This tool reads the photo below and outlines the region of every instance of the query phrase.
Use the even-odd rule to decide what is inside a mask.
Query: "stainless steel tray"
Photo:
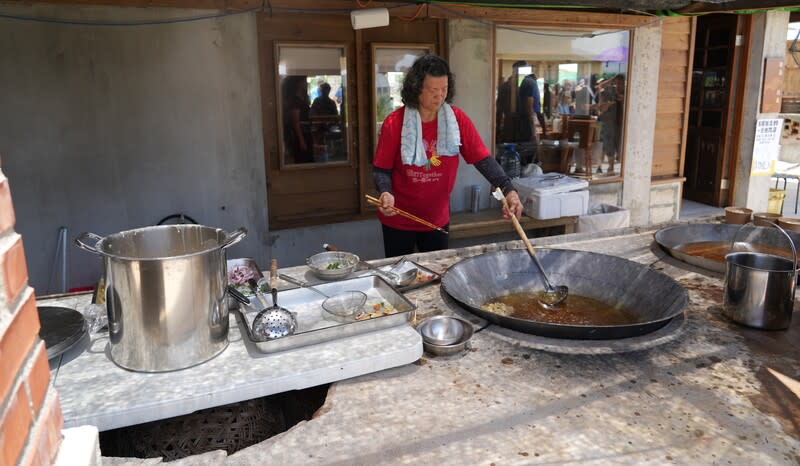
[[[263,272],[258,266],[254,259],[250,258],[236,258],[227,260],[226,263],[227,272],[229,273],[233,267],[245,265],[253,269],[258,275],[257,280],[263,276]],[[229,296],[227,298],[228,308],[232,310],[239,308],[239,303]],[[243,294],[255,302],[256,297],[252,292],[244,293]],[[227,283],[232,284],[229,279]]]
[[[395,262],[376,267],[383,271],[388,271],[392,269],[397,273],[401,273],[411,268],[417,268],[423,275],[408,285],[404,286],[394,286],[396,290],[402,293],[429,285],[440,281],[441,275],[423,266],[416,262],[403,258]],[[374,272],[369,269],[363,269],[354,273],[354,276],[366,276]]]
[[[365,320],[342,323],[329,318],[322,308],[323,297],[313,291],[306,288],[287,289],[278,291],[278,304],[296,314],[298,325],[296,332],[292,335],[277,339],[264,341],[257,338],[252,334],[252,324],[255,317],[261,309],[256,306],[241,306],[237,315],[237,321],[245,338],[249,339],[258,350],[264,353],[273,353],[391,327],[405,324],[412,319],[412,313],[417,307],[379,276],[372,275],[362,277],[314,285],[317,289],[331,296],[339,292],[351,290],[361,291],[368,295],[366,309],[375,303],[384,302],[392,306],[396,313]]]

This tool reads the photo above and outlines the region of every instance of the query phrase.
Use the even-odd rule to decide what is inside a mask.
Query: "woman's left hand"
[[[518,219],[520,218],[523,210],[523,207],[517,192],[515,191],[511,191],[505,195],[508,207],[503,207],[503,215],[505,219],[510,219],[512,214]]]

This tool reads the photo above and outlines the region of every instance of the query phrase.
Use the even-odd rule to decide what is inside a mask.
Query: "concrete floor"
[[[798,205],[798,179],[779,179],[777,185],[774,177],[770,187],[781,189],[786,191],[782,209],[782,215],[788,217],[800,217],[800,205]],[[724,215],[724,209],[692,201],[684,198],[681,203],[680,215],[680,219],[685,220]]]

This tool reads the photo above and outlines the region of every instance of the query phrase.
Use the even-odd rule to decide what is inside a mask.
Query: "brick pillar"
[[[40,327],[33,290],[29,286],[22,237],[14,231],[15,217],[8,181],[0,167],[0,466],[29,465],[49,465],[53,463],[62,438],[61,431],[63,424],[61,409],[55,389],[50,386],[50,373],[44,344],[37,335]]]

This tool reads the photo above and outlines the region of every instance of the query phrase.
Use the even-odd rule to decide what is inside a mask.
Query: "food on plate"
[[[248,265],[238,265],[231,268],[228,272],[228,280],[230,284],[237,286],[245,284],[250,280],[259,278],[258,272]]]
[[[364,312],[359,314],[354,318],[358,321],[389,315],[397,312],[395,308],[391,304],[381,300],[377,301],[367,302],[364,306]]]
[[[433,280],[434,276],[433,274],[427,274],[421,271],[418,271],[416,277],[416,281],[419,282],[425,282]]]
[[[341,268],[341,264],[338,262],[332,262],[328,264],[327,263],[326,269],[329,270],[337,270]]]
[[[241,293],[243,295],[249,298],[255,296],[255,292],[254,291],[249,285],[245,283],[246,284],[234,285],[235,289]]]

